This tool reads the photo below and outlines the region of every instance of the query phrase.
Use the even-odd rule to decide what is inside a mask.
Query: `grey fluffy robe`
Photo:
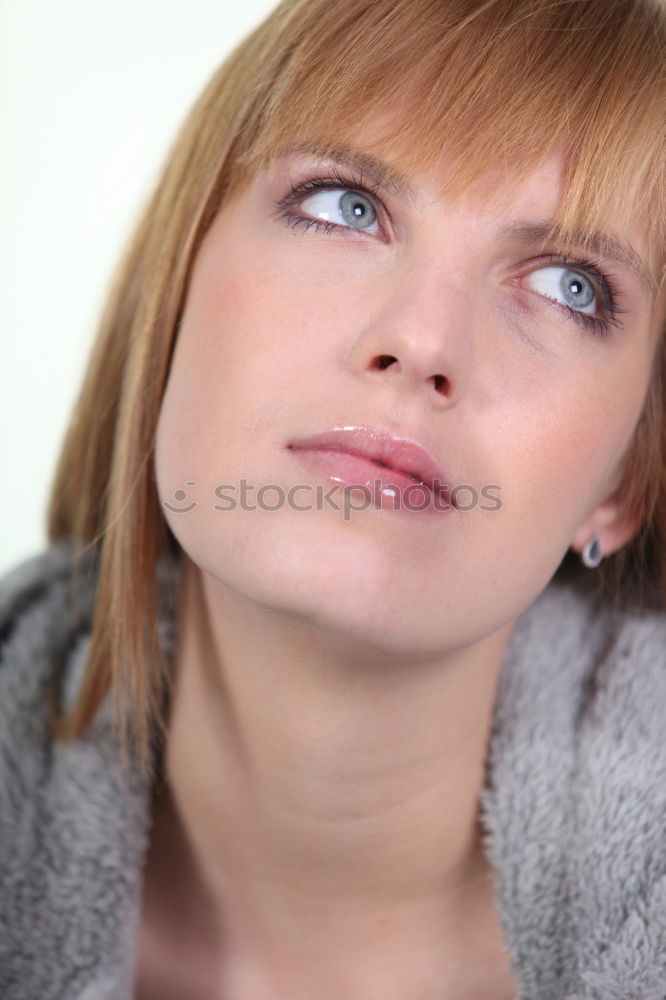
[[[496,702],[481,803],[487,853],[495,871],[499,909],[519,991],[517,1000],[666,1000],[666,616],[658,610],[614,612],[600,604],[590,588],[552,583],[519,619],[506,654]],[[94,593],[94,567],[87,585],[72,596],[71,551],[62,543],[23,563],[0,581],[0,997],[4,1000],[129,1000],[133,997],[142,864],[149,837],[149,781],[123,771],[112,736],[109,698],[84,738],[69,746],[54,743],[48,731],[48,693],[55,677],[69,705],[84,674]],[[167,655],[173,647],[172,585],[177,578],[177,564],[162,563],[159,577],[165,600],[159,635]]]

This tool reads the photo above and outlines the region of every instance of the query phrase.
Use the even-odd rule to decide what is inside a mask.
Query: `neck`
[[[411,933],[417,941],[460,930],[478,920],[478,900],[488,901],[488,870],[481,847],[478,808],[495,694],[509,627],[474,645],[436,659],[407,660],[319,635],[314,627],[252,604],[184,561],[174,687],[165,766],[173,818],[181,826],[191,863],[198,873],[208,902],[228,936],[272,953],[328,940],[352,946],[369,927],[381,932],[383,949],[392,928],[403,943]]]

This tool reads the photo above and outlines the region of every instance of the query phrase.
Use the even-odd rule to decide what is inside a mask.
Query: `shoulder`
[[[4,649],[8,639],[20,620],[35,612],[36,608],[52,604],[58,600],[72,575],[76,559],[82,557],[70,543],[62,541],[51,545],[21,562],[0,577],[0,652]]]
[[[590,752],[599,750],[600,740],[605,744],[604,758],[615,748],[639,765],[635,752],[638,744],[664,762],[663,721],[666,716],[666,609],[660,606],[654,594],[648,599],[627,601],[622,605],[609,601],[593,584],[584,580],[574,584],[551,584],[519,620],[517,643],[521,650],[524,671],[532,669],[539,675],[535,680],[548,702],[568,696],[570,716],[581,753],[587,746]]]
[[[580,1000],[598,996],[656,996],[644,984],[662,982],[666,927],[663,916],[666,881],[666,748],[663,735],[666,712],[666,612],[651,602],[620,607],[604,599],[591,581],[579,584],[552,582],[517,620],[500,679],[482,808],[489,855],[497,872],[503,916],[513,950],[525,956],[524,982],[544,983],[549,975],[559,984],[562,970],[578,970],[579,990],[566,993]],[[582,983],[597,985],[598,990],[583,989]],[[634,956],[641,953],[640,971]]]
[[[518,620],[515,640],[523,647],[529,647],[545,661],[566,657],[581,661],[598,672],[603,663],[618,663],[613,673],[620,673],[620,664],[639,665],[659,676],[663,675],[666,664],[666,608],[661,603],[655,590],[648,591],[642,596],[635,593],[620,601],[608,598],[593,580],[575,578],[566,582],[552,581]]]
[[[627,682],[636,682],[647,697],[652,684],[652,694],[663,693],[666,680],[666,608],[657,590],[646,586],[643,594],[636,591],[617,600],[609,599],[593,584],[584,580],[568,587],[559,586],[560,593],[565,591],[569,609],[568,622],[578,633],[578,640],[595,649],[595,684],[598,691],[607,685],[617,684],[626,692]]]
[[[0,749],[5,750],[3,743],[22,736],[24,740],[44,724],[48,708],[47,699],[49,686],[65,665],[76,659],[75,652],[88,632],[94,599],[96,566],[93,556],[65,541],[50,546],[14,567],[0,579]]]
[[[82,673],[89,636],[88,626],[93,600],[93,566],[89,559],[77,559],[74,548],[69,543],[57,543],[22,562],[0,578],[0,841],[9,846],[20,836],[29,837],[35,831],[42,803],[53,775],[54,750],[50,714],[53,685],[66,671]],[[5,877],[11,859],[0,846],[0,876]]]
[[[57,544],[24,562],[0,579],[0,988],[1,997],[111,995],[102,988],[108,976],[120,984],[129,961],[138,866],[144,849],[147,814],[147,784],[140,775],[124,771],[108,726],[101,724],[67,745],[53,740],[50,721],[50,697],[54,680],[67,682],[73,693],[86,668],[97,579],[96,559],[68,544]],[[127,995],[118,985],[117,995]]]
[[[94,596],[95,561],[92,557],[69,543],[59,542],[17,565],[0,579],[0,720],[6,727],[11,713],[42,699],[44,685],[53,673],[68,660],[78,640],[88,629]]]
[[[74,702],[85,670],[99,579],[100,551],[84,544],[63,540],[51,544],[13,568],[0,578],[0,739],[12,718],[34,710],[40,719],[46,708],[47,686],[59,682],[63,706],[68,709]],[[163,649],[168,656],[173,643],[175,623],[174,602],[179,574],[179,561],[162,557],[156,566],[156,578],[160,592],[160,615],[157,627]]]

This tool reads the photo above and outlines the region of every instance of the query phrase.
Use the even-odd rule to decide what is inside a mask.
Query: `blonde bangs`
[[[610,209],[621,224],[643,215],[648,229],[650,263],[659,273],[664,259],[664,111],[666,95],[663,53],[665,12],[662,3],[611,0],[522,2],[518,0],[452,0],[396,0],[390,4],[352,1],[333,5],[317,0],[300,0],[277,9],[283,35],[280,66],[268,56],[255,80],[253,108],[245,123],[234,171],[240,183],[290,144],[315,139],[323,154],[333,153],[343,140],[376,134],[378,122],[385,130],[372,147],[388,155],[395,166],[408,174],[433,169],[446,158],[445,190],[454,197],[491,170],[494,182],[485,190],[502,190],[559,150],[567,156],[564,194],[558,224],[562,236],[580,245],[582,234],[600,231]]]

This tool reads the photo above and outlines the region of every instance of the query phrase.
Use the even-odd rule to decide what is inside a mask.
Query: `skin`
[[[174,695],[166,757],[167,789],[155,799],[155,831],[147,868],[142,962],[163,960],[173,944],[202,970],[202,995],[244,1000],[282,996],[418,998],[513,996],[488,866],[480,846],[478,800],[501,661],[516,618],[545,587],[570,545],[579,550],[596,533],[606,555],[624,546],[638,527],[622,516],[617,494],[620,466],[641,411],[664,308],[633,269],[602,260],[621,296],[622,315],[604,338],[585,328],[534,288],[533,272],[550,264],[538,246],[500,235],[508,223],[549,220],[560,204],[562,163],[555,157],[490,203],[478,187],[453,204],[439,193],[442,170],[412,178],[412,199],[388,192],[377,202],[382,233],[308,231],[279,217],[275,206],[295,183],[331,172],[316,156],[293,155],[274,163],[219,212],[197,255],[158,427],[155,471],[161,501],[188,512],[163,511],[184,552]],[[502,507],[428,517],[372,507],[346,520],[335,510],[214,510],[216,485],[239,483],[291,485],[325,483],[284,448],[290,440],[349,423],[370,425],[423,443],[455,482],[501,485]],[[608,227],[640,253],[645,250],[642,227],[619,228],[611,215]],[[384,370],[374,362],[382,354],[397,360]]]

